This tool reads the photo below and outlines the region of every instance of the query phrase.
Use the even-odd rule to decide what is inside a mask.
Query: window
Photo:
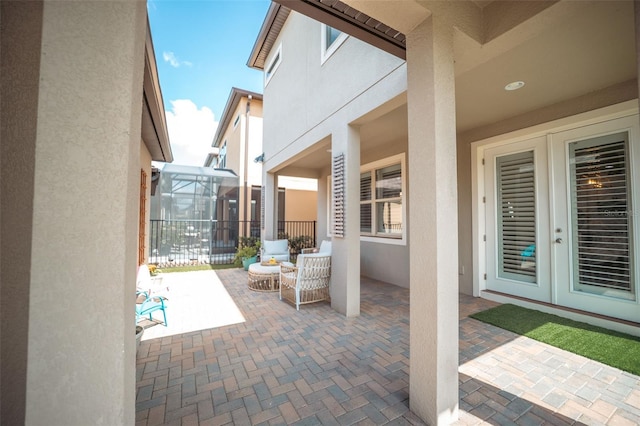
[[[531,283],[536,283],[536,212],[534,151],[527,151],[520,153],[503,156],[496,158],[497,193],[496,202],[498,233],[498,248],[499,265],[498,276]]]
[[[321,63],[323,64],[340,46],[346,39],[348,35],[334,28],[324,24],[321,24]]]
[[[569,143],[570,162],[571,204],[572,233],[573,271],[573,284],[574,290],[625,298],[633,300],[634,284],[633,245],[631,185],[631,174],[629,168],[629,134],[625,132]]]
[[[233,124],[233,128],[235,129],[236,128],[238,124],[240,119],[240,115],[237,115],[237,116]]]
[[[218,162],[218,168],[226,168],[226,149],[227,141],[225,140],[219,153]]]
[[[403,198],[405,183],[405,166],[404,153],[396,156],[367,165],[361,167],[360,186],[360,232],[362,237],[372,237],[404,240],[405,211]]]
[[[281,62],[282,52],[282,44],[280,44],[277,49],[273,57],[265,69],[265,77],[264,75],[265,82],[265,86],[266,86],[279,66]]]

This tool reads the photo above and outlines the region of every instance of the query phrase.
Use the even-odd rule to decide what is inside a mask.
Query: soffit
[[[266,62],[267,57],[274,45],[285,22],[288,17],[291,10],[287,7],[281,5],[272,1],[268,10],[260,31],[252,49],[247,65],[252,68],[263,70]]]
[[[367,151],[382,151],[385,145],[399,143],[405,144],[408,139],[407,108],[406,103],[394,109],[365,122],[360,125],[360,132],[362,156],[366,156]],[[313,177],[323,169],[328,169],[331,165],[331,138],[326,138],[291,160],[289,165],[279,170],[278,174],[289,176],[301,176],[306,172],[305,176]]]
[[[482,44],[458,30],[454,34],[454,45],[456,84],[456,124],[458,134],[487,128],[517,117],[530,117],[553,106],[569,102],[577,102],[585,96],[596,96],[614,87],[634,87],[637,74],[635,39],[634,7],[632,1],[562,1],[551,4],[534,12],[528,7],[529,17]],[[363,150],[396,140],[393,135],[406,136],[406,118],[386,116],[357,122],[362,125],[361,141]],[[299,158],[296,167],[310,167],[320,170],[330,166],[330,155],[322,155],[322,161]],[[505,84],[522,79],[526,84],[522,89],[510,92],[504,90]],[[502,2],[480,2],[479,6],[498,9]],[[629,92],[629,99],[637,96],[637,89]],[[520,11],[513,11],[516,16]]]
[[[460,34],[456,37],[454,46],[456,61],[456,94],[457,128],[459,133],[543,108],[634,79],[637,75],[636,62],[634,10],[632,2],[568,2],[556,8],[563,19],[548,26],[554,11],[552,7],[541,18],[547,25],[533,36],[521,37],[519,43],[509,45],[505,50],[503,37],[518,38],[519,27],[485,45],[480,45]],[[504,90],[505,85],[514,81],[525,81],[523,89],[511,92]]]
[[[294,10],[362,40],[394,55],[403,59],[406,57],[406,38],[403,33],[380,21],[339,0],[274,0],[270,6],[247,63],[249,67],[263,70],[268,55],[273,47],[286,20],[291,10]],[[425,10],[419,6],[414,6],[420,10]]]

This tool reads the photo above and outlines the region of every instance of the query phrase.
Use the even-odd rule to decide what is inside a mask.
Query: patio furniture
[[[265,263],[254,263],[249,266],[248,273],[248,288],[254,291],[269,292],[279,291],[279,280],[280,268],[279,263],[272,265]]]
[[[165,298],[161,296],[151,296],[144,292],[138,292],[138,295],[145,297],[144,298],[141,304],[136,304],[136,323],[138,323],[141,317],[148,315],[150,321],[153,321],[152,313],[161,310],[163,314],[164,320],[164,326],[167,326],[166,309],[165,303]]]
[[[325,240],[324,239],[321,243],[320,247],[308,248],[302,249],[301,254],[322,253],[324,253],[328,255],[331,255],[331,241]]]
[[[261,249],[261,260],[268,260],[273,257],[275,260],[282,261],[290,261],[290,253],[287,239],[282,239],[278,240],[271,240],[273,241],[265,240]]]
[[[163,278],[161,275],[152,277],[150,273],[148,265],[143,264],[139,266],[137,276],[136,287],[137,293],[143,293],[143,292],[149,296],[163,296],[166,300],[170,288],[167,286],[163,286]]]
[[[296,306],[296,309],[299,310],[300,305],[310,303],[330,300],[330,293],[331,257],[330,253],[324,252],[325,253],[302,254],[298,255],[297,262],[295,266],[287,262],[283,262],[280,267],[280,300],[285,299]]]

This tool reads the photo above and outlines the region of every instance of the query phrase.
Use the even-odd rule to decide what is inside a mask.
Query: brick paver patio
[[[303,306],[300,311],[278,299],[277,293],[260,293],[247,290],[247,274],[242,269],[217,271],[218,276],[246,319],[242,323],[143,341],[138,352],[136,418],[139,425],[200,425],[363,424],[424,424],[409,409],[409,291],[398,287],[363,278],[360,317],[348,319],[334,312],[326,302]],[[607,425],[640,425],[640,378],[469,318],[468,314],[496,305],[488,301],[460,295],[460,425],[488,424],[495,425],[562,425],[566,424]]]

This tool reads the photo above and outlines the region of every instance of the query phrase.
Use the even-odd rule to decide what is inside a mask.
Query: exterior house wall
[[[253,185],[260,186],[262,182],[262,163],[256,163],[254,159],[262,154],[263,124],[262,109],[260,104],[252,101],[251,111],[251,115],[249,119],[249,129],[248,140],[249,138],[247,161],[247,168],[248,174],[247,178],[249,186]]]
[[[407,245],[394,245],[365,241],[361,241],[361,275],[397,285],[406,288],[410,287],[409,266],[410,231],[411,227],[408,215],[405,224],[407,231]],[[393,141],[372,151],[367,151],[361,158],[361,163],[366,164],[379,159],[402,153],[408,153],[408,141],[403,139]],[[409,169],[407,160],[406,165],[406,188],[408,194],[409,188]],[[404,197],[405,209],[409,210],[410,202],[409,197]]]
[[[291,189],[285,189],[285,221],[312,221],[316,220],[317,214],[317,191],[311,191]]]
[[[239,208],[238,215],[239,220],[250,220],[250,208],[245,209],[245,193],[244,186],[246,178],[247,189],[246,196],[250,204],[252,186],[260,186],[262,181],[262,164],[254,161],[262,152],[263,121],[262,116],[262,99],[252,98],[251,102],[246,94],[238,98],[234,98],[237,103],[231,103],[231,98],[221,119],[222,123],[228,123],[220,137],[216,136],[214,142],[220,149],[226,140],[226,162],[224,168],[232,170],[239,176],[240,187],[238,197],[238,204]],[[240,92],[235,87],[232,91],[232,97]],[[247,116],[247,102],[250,102],[250,112]],[[234,106],[233,110],[227,111]]]
[[[321,65],[321,24],[292,11],[266,61],[267,65],[280,45],[282,62],[264,88],[264,130],[265,168],[278,170],[281,162],[298,155],[303,151],[362,117],[376,107],[393,102],[406,90],[406,69],[403,61],[351,36]],[[372,242],[361,242],[362,275],[376,277],[398,285],[409,287],[408,250],[409,223],[405,222],[407,241],[405,245],[395,245]],[[317,171],[318,187],[318,240],[325,239],[330,232],[327,221],[327,204],[330,200],[327,178],[331,170]],[[372,162],[402,152],[407,152],[407,140],[390,140],[385,144],[367,152],[366,140],[361,140],[362,164]],[[393,272],[389,272],[389,265],[394,265]],[[335,90],[335,84],[339,84],[340,90]],[[405,210],[409,206],[405,197]]]
[[[225,168],[233,170],[242,178],[244,175],[244,164],[243,160],[244,148],[242,142],[244,141],[245,125],[245,119],[244,112],[245,104],[241,101],[240,103],[233,113],[231,119],[229,127],[225,130],[221,146],[226,140],[226,164]],[[233,124],[239,115],[238,125],[234,127]]]
[[[368,96],[374,96],[380,105],[393,96],[393,93],[385,93],[370,87],[394,72],[405,62],[350,36],[325,63],[321,65],[321,24],[305,16],[292,12],[282,30],[275,46],[282,45],[282,62],[265,87],[264,112],[265,112],[264,135],[270,153],[280,152],[296,141],[295,151],[300,151],[321,139],[302,137],[308,130],[318,127],[329,117],[349,106],[345,116],[351,118],[344,125],[369,111],[365,109],[372,106],[371,101],[354,109],[352,102],[366,91]],[[273,58],[276,48],[270,52],[267,64]],[[335,82],[339,80],[340,90],[334,90]],[[301,145],[300,140],[309,141]],[[273,156],[266,156],[270,161]]]

